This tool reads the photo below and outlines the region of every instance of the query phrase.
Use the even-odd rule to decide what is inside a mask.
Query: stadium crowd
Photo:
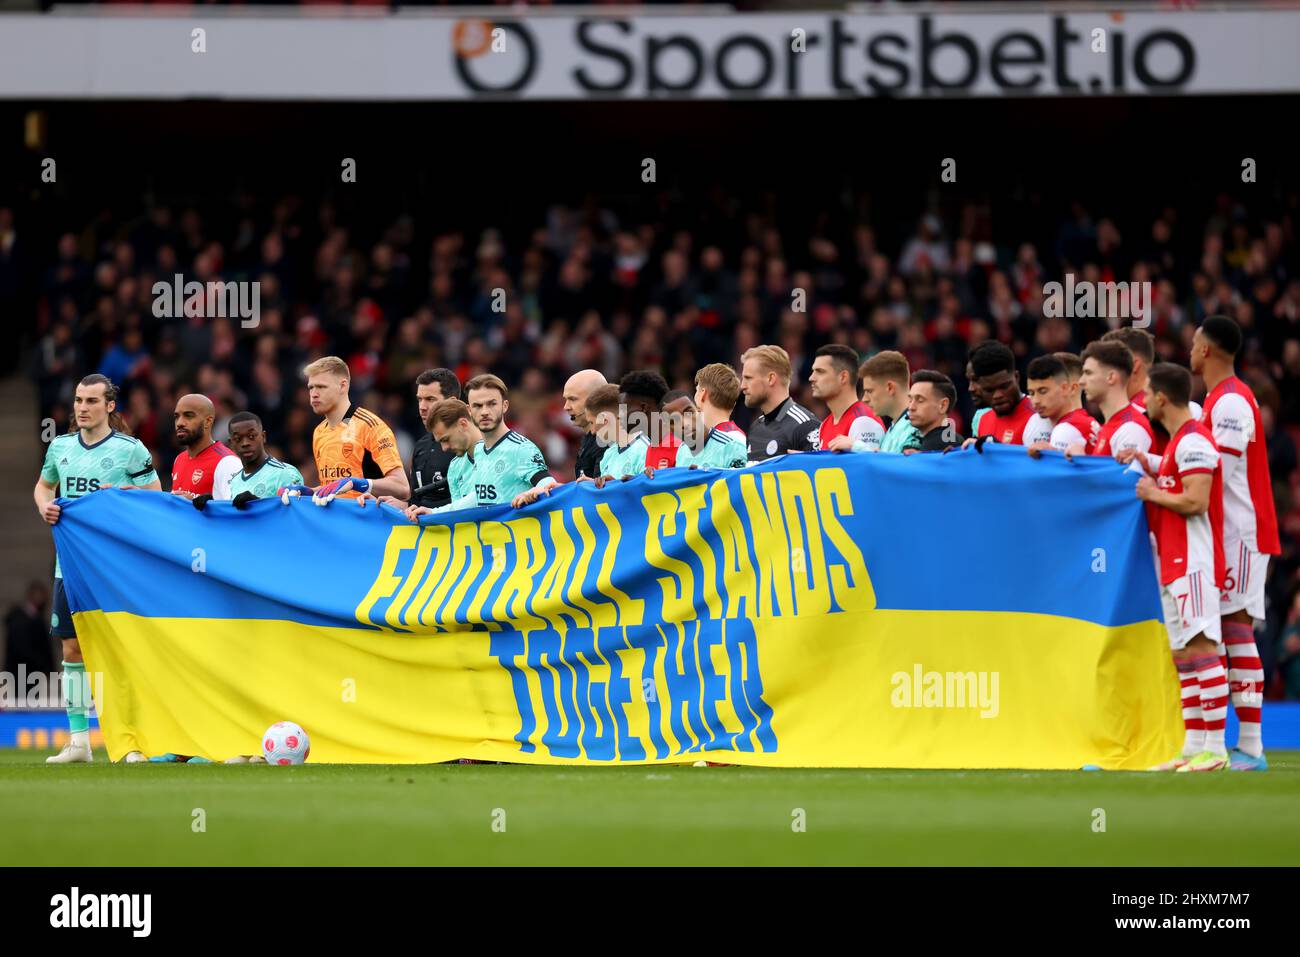
[[[122,390],[118,406],[166,479],[176,452],[170,416],[179,396],[200,392],[215,404],[215,437],[226,439],[232,414],[247,409],[262,418],[274,454],[317,485],[310,438],[320,417],[312,413],[301,369],[321,356],[343,356],[352,374],[351,398],[392,425],[404,463],[425,431],[415,400],[415,376],[429,368],[448,367],[461,382],[492,372],[510,386],[510,425],[537,444],[558,480],[571,480],[580,436],[568,419],[561,390],[570,373],[590,367],[613,383],[631,369],[660,370],[670,388],[694,392],[696,371],[714,362],[740,368],[740,355],[763,343],[779,344],[792,359],[791,395],[819,417],[827,411],[809,388],[815,351],[826,344],[846,344],[862,361],[889,349],[903,354],[912,370],[934,370],[951,378],[959,400],[950,417],[957,433],[973,434],[967,363],[973,343],[995,338],[1013,350],[1022,386],[1031,360],[1057,352],[1078,353],[1123,319],[1044,317],[1045,284],[1073,272],[1080,280],[1151,282],[1156,359],[1186,364],[1194,330],[1210,314],[1230,315],[1245,333],[1236,368],[1261,404],[1283,547],[1271,571],[1269,626],[1260,643],[1272,693],[1300,697],[1300,490],[1295,443],[1300,434],[1300,275],[1293,222],[1221,197],[1204,210],[1167,211],[1150,223],[1094,216],[1078,202],[1037,236],[998,236],[985,208],[971,202],[946,219],[924,212],[901,245],[881,240],[870,222],[794,235],[756,209],[729,208],[725,223],[691,229],[689,209],[711,207],[699,197],[679,196],[639,221],[625,221],[596,199],[547,208],[528,235],[511,238],[489,225],[477,233],[449,230],[421,240],[411,215],[396,212],[380,235],[363,235],[328,206],[277,195],[231,219],[189,206],[154,205],[133,219],[98,217],[64,233],[43,258],[33,371],[42,414],[66,431],[74,386],[87,372],[103,372]],[[153,283],[189,280],[260,282],[258,320],[158,317]],[[0,208],[0,236],[23,228]],[[751,423],[742,401],[733,416],[742,430]]]

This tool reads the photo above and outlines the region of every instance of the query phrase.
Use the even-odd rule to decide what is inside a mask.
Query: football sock
[[[73,662],[63,661],[63,686],[70,731],[74,742],[83,743],[85,739],[77,735],[88,735],[91,697],[89,679],[86,674],[84,662]]]
[[[1198,655],[1192,661],[1200,688],[1202,717],[1205,731],[1204,750],[1223,755],[1226,751],[1224,739],[1228,697],[1227,676],[1217,654]]]
[[[1183,720],[1185,725],[1185,739],[1182,751],[1183,757],[1190,757],[1204,750],[1205,734],[1201,708],[1201,700],[1199,683],[1193,663],[1189,660],[1176,661],[1181,687]]]
[[[1238,749],[1257,758],[1263,754],[1261,718],[1261,707],[1263,687],[1263,672],[1252,625],[1245,622],[1225,622],[1221,625],[1229,660],[1228,678],[1232,703],[1239,722]]]

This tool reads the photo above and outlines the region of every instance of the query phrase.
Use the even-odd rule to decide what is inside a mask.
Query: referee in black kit
[[[782,348],[772,345],[760,345],[746,351],[742,356],[741,386],[746,407],[754,411],[748,430],[748,459],[752,464],[789,452],[815,451],[819,449],[819,418],[790,397],[791,365],[788,353]]]
[[[432,508],[448,504],[451,500],[447,471],[455,453],[444,451],[428,428],[428,413],[437,402],[445,398],[461,398],[461,387],[457,376],[448,368],[434,368],[420,373],[416,379],[416,394],[420,419],[425,426],[425,431],[415,444],[411,460],[409,480],[412,491],[408,504]]]
[[[588,418],[586,412],[586,401],[593,389],[606,384],[605,376],[595,369],[583,369],[573,374],[565,384],[563,391],[564,408],[575,427],[582,431],[582,436],[575,463],[575,478],[597,478],[600,473],[600,462],[606,448],[600,444],[592,430],[593,424]]]

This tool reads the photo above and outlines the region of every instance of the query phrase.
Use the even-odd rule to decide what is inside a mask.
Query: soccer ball
[[[292,722],[282,721],[274,724],[264,733],[262,741],[263,754],[268,764],[277,765],[298,765],[305,762],[310,752],[310,743],[307,733],[298,725]]]

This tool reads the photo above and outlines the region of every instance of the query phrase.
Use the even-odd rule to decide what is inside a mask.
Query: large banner
[[[429,11],[322,13],[288,9],[148,8],[148,16],[134,16],[101,7],[47,16],[0,15],[0,98],[256,99],[289,100],[655,99],[1158,95],[1275,93],[1300,91],[1300,9],[1275,4],[1257,10],[1234,3],[1206,9],[1061,9],[1024,4],[992,13],[951,6],[754,14],[677,8],[630,13],[513,13],[500,7],[429,15]]]
[[[215,501],[203,513],[165,493],[107,490],[67,503],[54,535],[89,670],[102,675],[101,721],[110,754],[175,752],[220,759],[256,751],[262,730],[279,719],[303,724],[319,762],[437,762],[465,757],[526,763],[598,765],[712,760],[751,766],[1145,768],[1177,752],[1182,735],[1177,682],[1165,638],[1144,511],[1134,493],[1135,477],[1108,459],[1029,458],[1019,446],[939,455],[802,454],[737,471],[670,470],[609,486],[567,485],[529,508],[474,508],[409,523],[397,511],[340,500],[323,509],[306,500],[254,502],[245,512]]]

